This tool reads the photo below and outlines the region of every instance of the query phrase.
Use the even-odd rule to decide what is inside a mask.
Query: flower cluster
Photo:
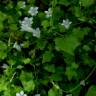
[[[30,32],[32,31],[32,28],[31,27],[33,22],[33,18],[31,17],[32,18],[25,17],[23,21],[20,21],[21,27],[21,31],[25,31]]]
[[[26,17],[22,20],[24,21],[20,21],[21,27],[21,31],[31,32],[32,33],[34,37],[40,38],[40,30],[38,26],[36,29],[32,28],[33,20],[35,15],[36,16],[38,13],[38,7],[30,7],[28,13],[32,16],[30,17]],[[62,20],[64,21],[60,24],[62,25],[67,29],[71,26],[69,25],[73,22],[70,22],[67,18],[66,20]],[[46,17],[47,18],[51,17],[52,15],[52,8],[49,8],[48,11],[45,11]]]
[[[30,7],[29,11],[27,12],[31,15],[30,19],[29,17],[26,17],[22,20],[24,21],[20,21],[21,27],[21,31],[31,32],[32,33],[34,37],[40,38],[40,29],[38,28],[34,29],[32,28],[33,20],[33,16],[36,16],[38,12],[38,7]]]

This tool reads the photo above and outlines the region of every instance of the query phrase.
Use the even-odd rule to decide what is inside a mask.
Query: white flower
[[[21,27],[21,31],[23,31],[32,32],[32,28],[26,25],[22,25]]]
[[[9,66],[8,65],[4,63],[2,67],[4,69],[5,69]]]
[[[21,46],[16,43],[18,42],[15,42],[13,46],[13,48],[14,48],[19,51],[21,51]]]
[[[31,32],[32,30],[31,26],[33,22],[33,18],[31,17],[32,18],[25,17],[23,21],[20,21],[21,27],[21,31],[24,31]]]
[[[68,94],[65,96],[72,96],[72,94]]]
[[[68,20],[70,19],[65,19],[67,20],[62,20],[64,21],[60,24],[63,25],[67,30],[70,26],[71,23],[73,23]]]
[[[80,83],[80,85],[85,86],[85,80],[82,80]]]
[[[25,2],[22,2],[21,8],[24,9],[26,6]]]
[[[46,17],[47,18],[51,17],[52,15],[52,9],[50,8],[49,7],[48,11],[45,11]]]
[[[40,96],[40,94],[35,94],[35,96]]]
[[[27,96],[26,93],[25,95],[23,91],[19,92],[21,93],[16,93],[16,96]]]
[[[21,25],[28,25],[30,28],[33,22],[33,18],[31,17],[32,18],[25,17],[23,21],[22,20]]]
[[[35,29],[34,28],[32,32],[34,37],[40,38],[40,29],[38,28]]]
[[[32,20],[33,20],[32,16],[31,18],[25,17],[23,21],[20,21],[21,27],[21,31],[25,31],[30,32],[32,33],[34,37],[40,38],[40,29],[38,28],[34,29],[31,27],[33,22]],[[18,49],[19,45],[18,47],[15,43],[14,48]]]
[[[27,12],[32,16],[36,16],[38,12],[38,7],[30,7],[29,11]]]

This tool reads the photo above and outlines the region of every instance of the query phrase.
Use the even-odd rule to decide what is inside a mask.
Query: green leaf
[[[56,6],[53,10],[53,15],[54,19],[53,17],[54,25],[55,27],[58,23],[60,19],[64,14],[63,15],[63,10],[62,12],[59,6],[58,7]],[[63,26],[63,28],[64,28],[64,27]]]
[[[73,77],[77,78],[75,77],[77,77],[77,73],[73,68],[69,67],[68,67],[67,66],[65,74],[67,75],[68,79],[68,80],[72,80]]]
[[[58,36],[55,40],[56,47],[57,47],[61,50],[66,52],[72,55],[74,54],[75,47],[76,48],[79,44],[79,43],[76,38],[75,38],[71,36],[70,36],[66,38],[58,38]]]
[[[20,10],[23,3],[23,1],[18,1],[17,6],[18,10],[19,8]]]
[[[59,92],[58,92],[57,88],[53,88],[48,91],[48,96],[59,96]]]
[[[45,47],[46,43],[47,42],[43,40],[39,40],[37,43],[37,48],[41,50],[43,50]]]
[[[10,24],[9,28],[10,26],[10,30],[12,30],[16,31],[18,29],[17,24]]]
[[[5,42],[0,41],[0,50],[6,50],[7,48],[7,44],[6,46]]]
[[[10,90],[6,90],[5,92],[4,90],[4,96],[13,96],[10,94]]]
[[[86,95],[84,96],[96,96],[96,86],[94,85],[90,87]]]
[[[43,29],[44,27],[45,29],[49,27],[50,26],[50,22],[48,20],[45,20],[43,21],[42,22]]]
[[[33,79],[33,76],[31,72],[25,72],[23,70],[20,76],[20,80],[23,81],[28,81]]]
[[[30,80],[26,82],[22,82],[23,86],[25,91],[29,92],[34,90],[35,86],[35,84],[33,80]]]
[[[56,39],[54,40],[55,42],[56,47],[61,50],[65,52],[71,54],[69,55],[74,55],[74,51],[76,48],[80,43],[80,42],[89,31],[90,29],[89,28],[85,28],[81,30],[80,28],[77,28],[73,29],[72,33],[71,33],[68,35],[64,37],[59,38],[61,37],[54,38]]]
[[[3,22],[6,18],[8,16],[0,11],[0,22]]]
[[[10,59],[6,62],[8,62],[8,64],[12,65],[16,64],[16,59],[15,61],[12,57],[12,59]]]
[[[31,60],[30,58],[25,58],[22,60],[24,63],[24,64],[28,64],[32,61]]]
[[[22,43],[22,47],[25,48],[29,48],[29,44],[30,46],[29,41],[25,41]]]
[[[0,59],[5,59],[7,56],[7,52],[3,51],[0,51]]]
[[[33,91],[35,87],[35,82],[34,84],[32,73],[30,72],[25,72],[23,70],[20,76],[20,79],[24,88],[24,90],[28,92]]]
[[[10,85],[10,88],[8,85],[7,88],[4,92],[4,96],[15,96],[17,92],[18,94],[22,89],[22,88],[18,86]]]
[[[50,62],[53,56],[53,55],[50,51],[46,51],[43,55],[43,58],[42,63],[49,62]]]
[[[2,30],[4,26],[3,27],[3,22],[0,21],[0,32]]]
[[[87,35],[90,30],[91,29],[87,27],[85,28],[80,29],[82,28],[74,28],[72,32],[72,34],[70,34],[71,36],[77,39],[78,39],[79,43],[82,39],[83,41],[84,36]]]
[[[49,72],[50,72],[54,73],[55,71],[55,67],[52,63],[51,65],[45,65],[44,69]]]
[[[54,81],[62,81],[62,77],[63,79],[62,75],[56,73],[51,75],[51,79]]]
[[[88,7],[95,3],[95,0],[80,0],[80,1],[82,5],[82,6],[87,7]]]
[[[6,18],[6,14],[5,14],[0,11],[0,31],[4,28],[3,23],[3,22]]]
[[[4,81],[4,78],[1,78],[0,81],[0,92],[6,90],[7,90],[7,86],[8,86],[7,82]]]

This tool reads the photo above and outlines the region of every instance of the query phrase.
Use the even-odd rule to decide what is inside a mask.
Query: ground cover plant
[[[94,0],[0,0],[0,96],[96,96],[96,1]]]

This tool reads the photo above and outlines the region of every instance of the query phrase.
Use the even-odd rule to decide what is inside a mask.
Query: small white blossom
[[[71,23],[73,22],[69,21],[69,19],[65,19],[67,20],[62,20],[64,21],[60,24],[63,25],[67,30],[69,28]]]
[[[35,94],[35,96],[40,96],[40,94]]]
[[[35,29],[34,28],[32,32],[34,37],[40,38],[40,29],[38,28]]]
[[[52,9],[50,8],[49,7],[48,11],[45,11],[46,17],[47,18],[51,17],[52,15]]]
[[[23,42],[22,44],[20,44],[21,47],[25,47],[24,46]]]
[[[22,20],[21,25],[26,25],[30,27],[31,27],[31,26],[33,22],[33,18],[31,17],[32,18],[25,17],[23,21]]]
[[[82,80],[80,83],[80,85],[85,86],[85,80]]]
[[[25,2],[22,2],[21,8],[24,9],[26,6]]]
[[[65,96],[72,96],[72,94],[68,94]]]
[[[28,26],[24,25],[25,26],[21,26],[21,31],[23,31],[32,32],[32,28]]]
[[[13,46],[13,48],[14,48],[19,51],[21,51],[21,46],[19,44],[18,45],[16,41]]]
[[[32,18],[25,17],[23,21],[20,21],[21,27],[21,31],[25,31],[30,32],[32,31],[32,28],[31,27],[33,22],[33,18],[31,17]]]
[[[2,67],[4,69],[5,69],[9,66],[8,65],[4,63]]]
[[[36,16],[38,12],[38,7],[30,7],[29,11],[27,12],[32,16]]]
[[[16,96],[27,96],[26,93],[25,95],[23,91],[19,92],[21,93],[16,93]]]

